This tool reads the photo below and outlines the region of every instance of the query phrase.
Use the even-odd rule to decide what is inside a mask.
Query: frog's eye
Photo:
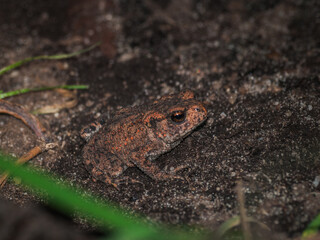
[[[172,112],[171,116],[171,120],[176,123],[180,123],[184,121],[186,117],[186,115],[185,111],[176,111]]]

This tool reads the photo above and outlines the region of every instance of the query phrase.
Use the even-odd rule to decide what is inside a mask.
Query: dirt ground
[[[234,189],[238,180],[242,180],[245,187],[246,207],[248,214],[266,225],[279,236],[298,237],[307,225],[320,211],[320,79],[320,6],[319,1],[271,0],[236,0],[200,1],[184,0],[148,1],[98,0],[94,1],[54,0],[0,0],[0,67],[31,56],[73,52],[101,40],[101,46],[76,58],[57,61],[39,61],[28,64],[1,76],[0,89],[4,91],[26,88],[67,84],[88,84],[91,88],[76,92],[78,102],[75,107],[39,117],[58,144],[58,148],[42,154],[35,158],[30,163],[87,189],[106,199],[145,215],[154,220],[174,224],[196,225],[214,229],[231,217],[239,214]],[[81,151],[85,143],[79,136],[80,129],[100,116],[110,117],[114,111],[125,106],[142,104],[166,94],[180,91],[187,88],[196,92],[197,98],[207,103],[209,114],[208,120],[173,150],[157,159],[156,163],[166,171],[181,165],[189,166],[177,174],[189,179],[189,183],[178,180],[155,182],[135,167],[128,169],[124,175],[142,182],[121,185],[119,191],[101,182],[94,182],[84,166]],[[19,157],[36,144],[36,137],[22,122],[6,115],[0,115],[0,148]],[[30,111],[47,105],[67,101],[59,93],[53,91],[26,94],[6,100],[21,104]],[[2,197],[22,206],[41,201],[11,181],[1,191]]]

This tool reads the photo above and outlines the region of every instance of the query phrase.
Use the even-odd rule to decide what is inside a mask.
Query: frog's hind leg
[[[115,155],[106,151],[105,149],[99,150],[101,151],[96,150],[94,146],[90,143],[84,147],[84,152],[83,156],[85,160],[85,165],[87,169],[91,174],[94,181],[98,180],[112,185],[116,187],[115,179],[120,175],[127,169],[127,166]]]
[[[122,173],[129,167],[134,165],[131,163],[125,163],[116,155],[111,153],[104,149],[99,149],[99,151],[94,148],[89,144],[85,146],[84,153],[84,158],[87,159],[85,162],[87,169],[91,172],[94,179],[101,181],[114,186],[117,190],[119,184],[131,182],[138,182],[131,180],[127,177],[122,176]]]
[[[118,178],[128,167],[128,166],[114,156],[112,157],[109,156],[108,160],[101,161],[94,167],[93,171],[97,171],[95,172],[98,173],[98,178],[99,180],[112,185],[116,188],[118,189],[117,185],[120,183]]]
[[[127,185],[130,183],[138,183],[142,184],[140,181],[136,180],[133,179],[127,176],[123,176],[122,174],[127,168],[131,166],[132,165],[129,166],[121,161],[115,161],[114,163],[110,162],[111,167],[109,172],[108,173],[104,172],[104,176],[103,174],[104,179],[103,181],[108,184],[112,185],[118,190],[119,190],[118,185],[122,184],[126,184]]]
[[[125,163],[121,163],[115,167],[115,165],[111,166],[113,167],[108,169],[111,171],[107,172],[102,170],[101,169],[102,166],[97,165],[96,167],[93,167],[91,171],[93,178],[94,181],[98,180],[110,185],[114,186],[117,190],[119,190],[118,185],[122,184],[126,184],[127,185],[130,183],[138,183],[143,184],[139,181],[133,179],[127,176],[121,176],[124,171],[129,167],[124,164]]]

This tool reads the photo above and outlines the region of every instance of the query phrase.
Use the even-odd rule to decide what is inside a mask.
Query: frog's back
[[[99,131],[95,133],[84,148],[84,158],[93,157],[92,161],[106,161],[111,152],[111,154],[116,156],[125,162],[129,162],[131,158],[130,157],[133,151],[147,144],[148,139],[146,127],[144,125],[142,121],[143,115],[142,113],[134,114],[130,114],[127,112],[120,113],[116,113],[115,117],[106,122]],[[100,152],[98,157],[95,153],[92,157],[92,152]],[[103,150],[101,153],[101,148]]]

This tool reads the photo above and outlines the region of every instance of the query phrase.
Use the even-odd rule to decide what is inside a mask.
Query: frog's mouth
[[[187,130],[189,131],[183,131],[182,129],[178,130],[182,132],[176,132],[176,137],[174,139],[170,139],[169,137],[163,139],[163,141],[170,145],[174,147],[175,146],[179,144],[182,140],[191,134],[196,129],[202,126],[203,124],[207,119],[207,117],[206,117],[201,120],[195,125],[192,127]]]
[[[183,136],[184,138],[193,133],[195,129],[202,127],[202,126],[207,119],[207,117],[205,117],[205,118],[198,123],[198,124],[191,128],[190,132],[187,133]]]

